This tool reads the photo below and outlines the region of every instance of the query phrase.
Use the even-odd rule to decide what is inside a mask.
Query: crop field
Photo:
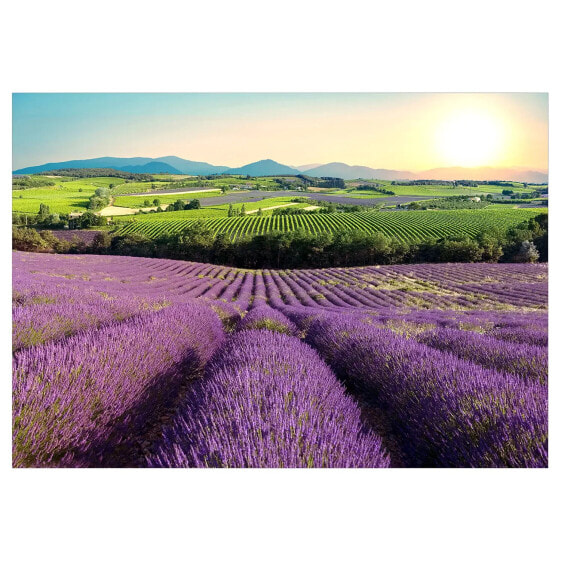
[[[547,264],[433,264],[298,270],[246,270],[198,263],[147,258],[88,255],[62,255],[13,252],[13,466],[20,467],[546,467],[548,463]]]
[[[494,185],[479,185],[475,187],[442,185],[392,185],[391,181],[375,180],[372,183],[382,184],[383,188],[392,191],[398,196],[457,196],[466,195],[471,196],[481,194],[501,194],[506,187]],[[329,194],[337,195],[346,194],[353,197],[365,197],[364,191],[353,189],[352,186],[357,181],[348,181],[349,188],[341,190],[333,191]],[[519,184],[514,187],[507,187],[517,193],[529,193],[535,190],[532,188],[524,188],[523,184]],[[384,196],[374,191],[367,191],[367,196],[372,196],[371,193],[375,196]],[[364,181],[360,183],[368,183],[368,181]]]
[[[145,182],[137,182],[131,181],[127,182],[117,181],[121,183],[115,190],[115,194],[137,194],[144,193],[149,194],[156,193],[160,190],[199,189],[221,189],[223,186],[228,188],[250,186],[253,188],[261,186],[264,187],[276,185],[273,177],[247,178],[238,176],[234,177],[224,177],[218,176],[212,179],[202,179],[198,177],[180,176],[172,176],[158,175],[158,180]]]
[[[538,214],[540,210],[506,208],[499,205],[479,210],[426,211],[370,212],[320,214],[285,216],[252,216],[208,218],[206,224],[218,233],[228,233],[233,239],[249,235],[259,234],[275,230],[286,231],[301,229],[315,233],[324,231],[333,232],[340,230],[358,230],[370,232],[379,232],[388,236],[404,240],[419,240],[463,235],[474,236],[492,226],[501,229],[506,229]],[[120,228],[121,233],[139,233],[153,238],[164,234],[178,232],[190,224],[191,219],[167,220],[159,220],[155,218],[151,220],[142,220],[130,221]]]
[[[163,213],[154,213],[138,214],[116,218],[116,223],[126,222],[155,221],[173,221],[190,219],[213,218],[227,217],[230,204],[218,204],[211,206],[205,206],[195,210],[174,211],[170,211]],[[310,203],[297,203],[293,202],[295,196],[289,197],[280,197],[270,198],[259,201],[232,204],[232,208],[237,211],[241,211],[243,207],[247,213],[254,213],[261,208],[264,215],[271,214],[275,210],[270,207],[275,207],[306,208],[310,206]]]
[[[122,179],[114,178],[114,182],[115,186],[113,192],[114,195],[132,193],[150,193],[157,190],[166,188],[174,184],[164,180],[159,180],[148,182],[123,181]]]
[[[84,212],[87,208],[89,197],[100,187],[107,187],[120,181],[118,178],[105,177],[97,177],[70,181],[62,181],[57,185],[46,188],[36,188],[12,191],[12,211],[16,212],[36,214],[39,210],[41,202],[47,204],[53,213],[67,214],[73,212]]]
[[[219,197],[223,194],[219,191],[207,191],[190,194],[160,195],[156,192],[152,192],[145,197],[129,196],[116,196],[114,202],[114,206],[118,206],[134,208],[143,208],[145,199],[150,201],[150,204],[156,197],[163,204],[171,204],[178,200],[189,201],[193,199],[200,199],[212,197]]]

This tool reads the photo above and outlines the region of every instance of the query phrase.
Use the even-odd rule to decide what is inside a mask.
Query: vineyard
[[[388,211],[276,216],[248,216],[211,218],[205,220],[205,224],[217,233],[225,233],[230,235],[232,239],[269,232],[274,230],[287,231],[301,229],[314,233],[348,230],[357,230],[374,233],[378,232],[387,236],[403,240],[419,240],[464,235],[472,237],[492,226],[504,230],[534,216],[540,212],[532,209],[514,209],[491,206],[481,210],[425,211]],[[195,213],[192,219],[171,220],[167,219],[158,220],[156,215],[147,219],[138,218],[119,228],[121,234],[135,233],[154,238],[167,234],[180,232],[198,217]]]
[[[542,264],[432,264],[298,270],[247,270],[192,262],[114,256],[13,253],[13,466],[27,467],[547,467],[547,341],[548,267]]]

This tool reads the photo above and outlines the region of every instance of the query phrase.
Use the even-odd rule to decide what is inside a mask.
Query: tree
[[[154,253],[154,242],[150,239],[140,234],[132,233],[112,237],[110,251],[119,255],[126,255],[144,257],[152,256]]]
[[[533,242],[526,240],[521,243],[518,253],[515,255],[514,260],[515,262],[524,263],[533,263],[538,261],[540,256],[539,252]]]
[[[109,197],[109,193],[107,189],[105,188],[99,188],[95,190],[95,195],[101,198],[107,198]]]
[[[245,204],[242,204],[242,205],[240,213],[242,216],[245,216],[246,214]]]
[[[111,237],[107,231],[101,231],[95,236],[91,244],[91,248],[93,252],[105,253],[109,249],[111,245]]]
[[[47,249],[47,245],[45,241],[36,230],[28,228],[23,228],[13,227],[12,232],[12,248],[21,251],[39,251]]]
[[[105,217],[99,216],[90,211],[87,211],[80,216],[73,219],[69,222],[69,226],[74,229],[81,229],[105,225],[107,224],[107,218]]]
[[[153,205],[157,207],[159,207],[161,203],[160,199],[156,198],[153,201]]]
[[[43,203],[40,203],[40,208],[38,214],[38,215],[40,219],[44,219],[50,214],[51,214],[49,206]]]
[[[230,217],[234,216],[234,211],[233,206],[231,203],[228,208],[228,212],[227,216]]]
[[[147,207],[151,206],[151,203],[149,199],[145,199],[143,203],[144,208],[145,207]]]
[[[263,211],[262,208],[259,208],[257,214],[258,216],[262,216],[263,215]]]
[[[53,227],[59,226],[60,222],[61,222],[59,214],[55,213],[49,215],[43,220],[43,224],[47,226],[55,226]]]
[[[200,209],[201,207],[200,201],[197,199],[193,199],[189,204],[185,206],[185,209],[191,210],[194,209]]]
[[[186,205],[184,201],[179,199],[172,204],[168,207],[168,210],[179,211],[184,210]]]

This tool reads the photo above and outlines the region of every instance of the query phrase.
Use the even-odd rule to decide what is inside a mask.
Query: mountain
[[[415,179],[455,180],[464,179],[477,181],[480,180],[490,180],[513,181],[531,183],[546,183],[548,180],[548,174],[542,171],[531,170],[526,168],[504,168],[482,167],[469,168],[463,167],[448,167],[444,168],[436,168],[417,173]]]
[[[314,177],[336,177],[344,179],[384,179],[388,180],[401,179],[414,179],[414,174],[407,171],[402,171],[382,169],[376,169],[364,166],[350,166],[347,164],[339,162],[332,162],[307,170],[305,174]]]
[[[435,168],[419,172],[414,172],[372,168],[363,166],[350,166],[344,163],[333,162],[306,170],[305,174],[314,177],[338,177],[344,179],[358,179],[405,180],[425,179],[442,180],[458,180],[462,179],[478,181],[485,180],[493,180],[514,181],[532,183],[546,183],[548,179],[548,174],[542,171],[531,170],[526,168],[507,168],[477,167],[473,168],[457,167]]]
[[[284,165],[270,159],[257,161],[238,168],[230,168],[224,173],[232,174],[236,174],[254,176],[292,175],[297,175],[301,172],[298,169]]]
[[[222,173],[229,169],[227,166],[217,166],[203,162],[192,161],[173,156],[167,156],[165,157],[157,158],[153,161],[165,163],[177,169],[181,173],[189,175],[209,175]]]
[[[167,174],[182,174],[181,171],[164,162],[160,161],[152,161],[142,165],[122,166],[118,168],[119,170],[133,173],[156,174],[164,173]]]
[[[314,163],[312,164],[308,164],[297,166],[293,166],[293,167],[302,172],[318,167],[322,165],[321,163]]]
[[[140,157],[130,158],[124,158],[102,157],[83,160],[74,160],[61,162],[49,163],[41,165],[22,168],[13,172],[17,174],[31,174],[58,169],[73,169],[96,168],[109,168],[120,169],[120,166],[133,166],[144,165],[153,159]]]
[[[111,168],[127,172],[155,174],[160,173],[198,175],[208,175],[226,173],[255,176],[290,175],[297,175],[301,173],[314,177],[336,177],[344,179],[360,179],[404,180],[423,179],[446,180],[491,180],[514,181],[533,183],[547,183],[549,174],[544,171],[518,167],[504,168],[482,167],[469,168],[465,167],[442,167],[414,173],[407,171],[377,169],[364,166],[352,166],[338,161],[322,165],[310,164],[297,167],[286,166],[270,159],[254,162],[238,168],[229,168],[225,166],[217,166],[204,162],[190,161],[173,155],[159,158],[134,157],[130,158],[107,157],[51,163],[14,170],[13,174],[31,174],[58,169],[78,168]]]
[[[203,162],[198,162],[187,160],[173,156],[159,158],[149,158],[141,157],[127,158],[107,157],[51,163],[23,168],[14,171],[13,174],[31,174],[58,169],[108,168],[137,173],[166,173],[196,175],[202,175],[217,174],[227,170],[227,166],[216,166]],[[152,164],[148,167],[144,167],[148,164]]]

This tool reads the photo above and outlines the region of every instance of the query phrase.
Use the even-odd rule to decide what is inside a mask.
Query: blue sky
[[[358,165],[416,170],[449,165],[462,165],[462,153],[470,149],[461,130],[453,130],[454,123],[468,122],[474,111],[485,131],[496,132],[496,144],[485,153],[472,153],[474,165],[514,165],[544,169],[547,165],[547,95],[540,94],[176,94],[13,94],[13,169],[50,162],[105,156],[138,156],[155,157],[171,155],[221,165],[236,166],[269,157],[290,165],[335,161]],[[439,148],[439,132],[448,122],[446,142],[458,143],[457,150],[445,151]]]

